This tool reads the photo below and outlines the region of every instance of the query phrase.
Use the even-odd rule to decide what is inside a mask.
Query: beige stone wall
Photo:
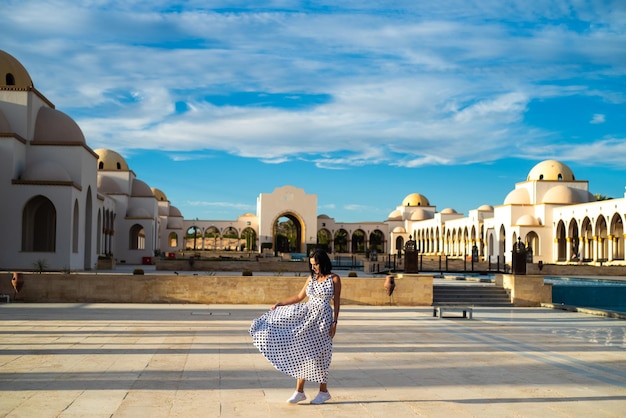
[[[295,273],[309,273],[310,267],[308,261],[283,261],[279,258],[274,257],[270,258],[262,258],[256,263],[255,258],[239,260],[234,259],[232,260],[215,260],[197,259],[191,264],[188,259],[156,259],[154,262],[158,271],[187,271],[210,272],[242,272],[245,270],[280,273],[288,275]]]
[[[306,282],[306,276],[233,276],[183,275],[131,275],[109,274],[37,274],[23,273],[23,286],[15,301],[22,302],[56,302],[105,303],[117,302],[122,303],[191,303],[214,304],[273,304],[279,299],[298,293]],[[396,288],[392,296],[388,296],[383,286],[385,278],[342,277],[342,304],[358,305],[432,306],[432,275],[399,275],[396,280]],[[0,294],[9,294],[13,301],[15,294],[11,281],[11,276],[6,272],[0,276]]]
[[[507,289],[510,293],[512,303],[517,307],[534,307],[539,306],[543,303],[552,303],[552,284],[544,284],[544,276],[502,274],[504,275],[496,275],[495,280],[495,285]]]

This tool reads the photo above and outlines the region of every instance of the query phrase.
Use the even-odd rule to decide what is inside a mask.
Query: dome
[[[182,217],[182,214],[179,209],[173,206],[170,206],[169,211],[169,216],[172,217]]]
[[[512,204],[521,205],[530,204],[530,198],[529,194],[527,190],[522,188],[517,188],[519,189],[515,189],[508,194],[504,201],[504,205],[514,205]]]
[[[388,221],[401,221],[402,219],[402,213],[398,210],[393,210],[388,216]]]
[[[493,212],[494,210],[493,206],[486,204],[485,205],[481,205],[477,210],[479,211],[488,212]]]
[[[154,197],[151,188],[144,182],[138,179],[134,179],[132,183],[132,187],[131,196],[134,197]]]
[[[558,185],[547,191],[543,197],[542,203],[547,204],[572,204],[585,203],[589,201],[589,192],[572,188],[562,185]]]
[[[330,217],[328,215],[324,214],[320,214],[319,216],[318,214],[318,219],[330,219]]]
[[[410,215],[410,220],[415,221],[419,221],[432,218],[432,214],[428,212],[421,208],[416,208],[418,209],[413,210]]]
[[[2,87],[13,86],[21,88],[30,88],[34,87],[31,77],[22,64],[12,56],[4,51],[0,50],[0,88]]]
[[[34,181],[68,182],[72,181],[69,174],[61,164],[53,161],[44,161],[28,165],[30,166],[22,173],[21,180]]]
[[[174,217],[168,219],[167,226],[168,229],[182,229],[183,227],[183,219],[180,217]]]
[[[407,195],[404,199],[402,203],[402,206],[430,206],[430,203],[426,197],[418,193],[412,193],[414,194]]]
[[[159,216],[169,216],[169,207],[165,205],[159,205],[158,208],[158,212]]]
[[[539,221],[533,216],[528,214],[524,215],[523,215],[516,221],[515,225],[520,226],[539,226],[541,225]]]
[[[395,233],[406,233],[406,231],[403,227],[399,226],[398,226],[394,228],[392,232]]]
[[[127,217],[134,218],[153,218],[150,214],[147,209],[140,207],[130,207],[127,213]]]
[[[10,133],[11,129],[10,124],[4,113],[0,109],[0,133]]]
[[[444,214],[457,214],[458,212],[452,208],[445,208],[439,213]]]
[[[106,194],[123,194],[123,191],[120,185],[113,179],[109,177],[104,176],[98,173],[97,180],[97,188],[99,192]]]
[[[165,194],[160,189],[156,188],[151,188],[151,190],[153,194],[157,199],[159,201],[168,201],[168,200]]]
[[[571,169],[567,165],[555,160],[546,160],[535,165],[528,174],[527,181],[575,181],[574,175]]]
[[[129,168],[124,158],[118,153],[114,151],[107,149],[101,149],[103,148],[94,150],[94,151],[98,156],[98,169],[101,170],[126,171],[129,171]]]
[[[62,144],[76,144],[85,145],[86,142],[82,131],[75,121],[63,112],[47,107],[41,107],[37,114],[33,139],[33,142],[41,143]]]

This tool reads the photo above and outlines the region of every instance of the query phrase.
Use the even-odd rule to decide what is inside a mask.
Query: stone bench
[[[473,319],[473,308],[468,306],[436,306],[433,310],[433,316],[435,317],[444,318],[444,312],[462,312],[462,318]]]

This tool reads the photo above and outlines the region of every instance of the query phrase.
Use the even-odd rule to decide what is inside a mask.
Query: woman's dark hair
[[[331,261],[329,257],[325,251],[321,249],[316,249],[311,256],[310,259],[314,260],[319,266],[319,273],[322,275],[326,275],[330,274],[332,269],[332,265]],[[313,274],[313,270],[310,264],[309,266],[312,274]]]

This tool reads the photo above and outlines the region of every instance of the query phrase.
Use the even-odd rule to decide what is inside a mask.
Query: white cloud
[[[60,0],[46,2],[8,0],[20,13],[6,15],[0,33],[31,73],[36,85],[57,107],[75,117],[91,146],[123,150],[156,148],[167,151],[218,150],[275,164],[299,158],[329,169],[379,163],[409,167],[475,161],[489,161],[510,156],[510,138],[544,149],[552,137],[523,123],[530,102],[547,97],[597,96],[616,104],[624,104],[624,93],[618,88],[594,87],[592,79],[606,77],[622,81],[626,63],[620,58],[626,35],[613,13],[624,15],[623,7],[606,8],[586,3],[564,1],[546,4],[529,1],[477,1],[402,2],[383,12],[380,2],[347,1],[333,7],[336,13],[317,13],[315,8],[301,13],[279,0],[262,6],[240,3],[232,12],[216,13],[226,2],[192,3],[179,13],[167,12],[170,3],[135,1],[85,4]],[[263,92],[293,95],[322,94],[330,98],[329,102],[300,108],[289,107],[214,106],[206,97],[235,92]],[[607,123],[606,114],[595,114],[590,124]],[[189,112],[178,114],[175,110],[177,102],[186,102]],[[578,22],[578,29],[568,22]]]
[[[577,144],[549,145],[543,146],[532,150],[527,156],[529,159],[542,160],[552,158],[570,162],[576,162],[582,165],[592,166],[601,163],[603,167],[609,167],[623,168],[626,164],[626,138],[607,138],[587,143]]]
[[[606,116],[603,114],[594,114],[590,122],[592,124],[602,124],[606,122]]]
[[[248,210],[252,210],[256,208],[252,205],[246,204],[241,204],[229,202],[223,202],[219,201],[215,202],[207,201],[186,201],[185,204],[190,206],[203,207],[226,208],[232,208],[243,211]]]

